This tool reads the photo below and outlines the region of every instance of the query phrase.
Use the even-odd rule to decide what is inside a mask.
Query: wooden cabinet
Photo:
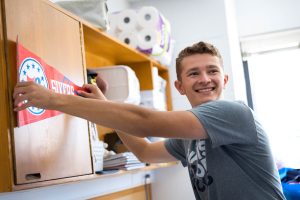
[[[151,194],[151,187],[150,183],[145,185],[117,192],[111,194],[93,198],[89,200],[91,200],[131,200],[150,200],[152,199]]]
[[[172,110],[168,72],[168,69],[145,55],[116,40],[73,15],[46,0],[1,0],[1,18],[0,22],[1,28],[0,36],[1,42],[0,49],[1,63],[0,88],[0,163],[0,192],[11,191],[96,177],[93,170],[93,166],[88,121],[79,118],[64,114],[18,128],[16,123],[12,97],[13,88],[16,82],[16,44],[17,36],[19,41],[26,48],[43,59],[46,63],[55,68],[79,86],[86,82],[86,69],[91,68],[118,64],[127,65],[134,70],[140,82],[141,90],[153,90],[153,80],[151,69],[154,66],[158,67],[160,75],[167,80],[167,102],[168,110]]]
[[[12,128],[10,131],[11,137],[12,157],[14,172],[14,182],[16,185],[82,175],[92,174],[92,165],[89,141],[88,121],[65,114],[64,114],[17,128],[11,120]],[[3,1],[5,10],[4,22],[5,26],[7,58],[8,82],[11,91],[16,82],[16,39],[28,49],[32,52],[39,56],[51,66],[53,66],[71,80],[78,85],[82,85],[85,80],[85,68],[83,56],[81,37],[81,24],[77,21],[59,11],[54,9],[49,5],[42,1],[33,1],[8,0]]]

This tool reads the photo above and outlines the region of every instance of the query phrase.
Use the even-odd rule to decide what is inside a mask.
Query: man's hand
[[[13,97],[14,99],[14,111],[20,111],[27,108],[32,106],[45,109],[51,109],[51,103],[55,98],[55,93],[42,86],[37,84],[34,82],[20,82],[18,83],[17,83],[14,89]]]
[[[82,90],[77,91],[78,94],[83,97],[87,98],[103,100],[107,100],[103,93],[101,91],[96,85],[89,84],[85,84],[81,87],[85,90],[84,91]]]
[[[101,74],[98,73],[97,77],[96,78],[96,83],[99,88],[104,95],[105,95],[106,91],[107,91],[109,86],[107,82],[107,81],[102,78]]]
[[[82,86],[85,91],[78,91],[78,94],[83,97],[88,98],[90,98],[102,100],[107,100],[105,96],[104,95],[105,93],[108,89],[108,83],[102,78],[100,74],[98,74],[96,78],[96,80],[97,86],[90,84],[86,84]]]

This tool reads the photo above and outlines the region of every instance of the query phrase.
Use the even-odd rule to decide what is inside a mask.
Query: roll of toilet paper
[[[157,30],[146,28],[148,29],[142,29],[138,34],[138,49],[144,53],[150,55],[156,55],[158,56],[165,52],[167,52],[169,50],[170,42],[170,37],[169,33],[162,30]]]
[[[129,9],[125,9],[127,10],[123,10],[116,15],[116,22],[117,28],[118,28],[122,31],[133,31],[137,26],[137,14],[135,10]]]
[[[119,40],[123,42],[136,49],[138,46],[138,38],[137,33],[133,32],[123,32],[125,31],[122,32],[117,36]]]
[[[138,10],[137,17],[138,17],[137,21],[140,27],[141,26],[143,28],[153,28],[160,29],[163,24],[164,23],[163,18],[159,12],[155,7],[147,6],[146,7],[142,7],[142,8]]]
[[[161,32],[154,29],[146,28],[145,28],[138,32],[138,37],[139,41],[138,45],[139,49],[147,51],[145,53],[149,52],[147,50],[152,49],[154,45],[160,44],[161,42]],[[150,51],[149,53],[151,53]]]

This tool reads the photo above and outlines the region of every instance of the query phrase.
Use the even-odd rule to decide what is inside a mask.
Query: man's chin
[[[215,100],[216,99],[206,99],[202,101],[199,103],[202,104]]]
[[[217,100],[217,98],[204,98],[194,103],[193,107],[206,103],[212,101]]]

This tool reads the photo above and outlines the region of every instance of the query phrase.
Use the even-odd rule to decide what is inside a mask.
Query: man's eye
[[[218,73],[218,70],[211,70],[210,69],[209,74],[214,74]]]
[[[198,72],[192,72],[188,74],[190,75],[188,76],[194,76],[198,75]]]

